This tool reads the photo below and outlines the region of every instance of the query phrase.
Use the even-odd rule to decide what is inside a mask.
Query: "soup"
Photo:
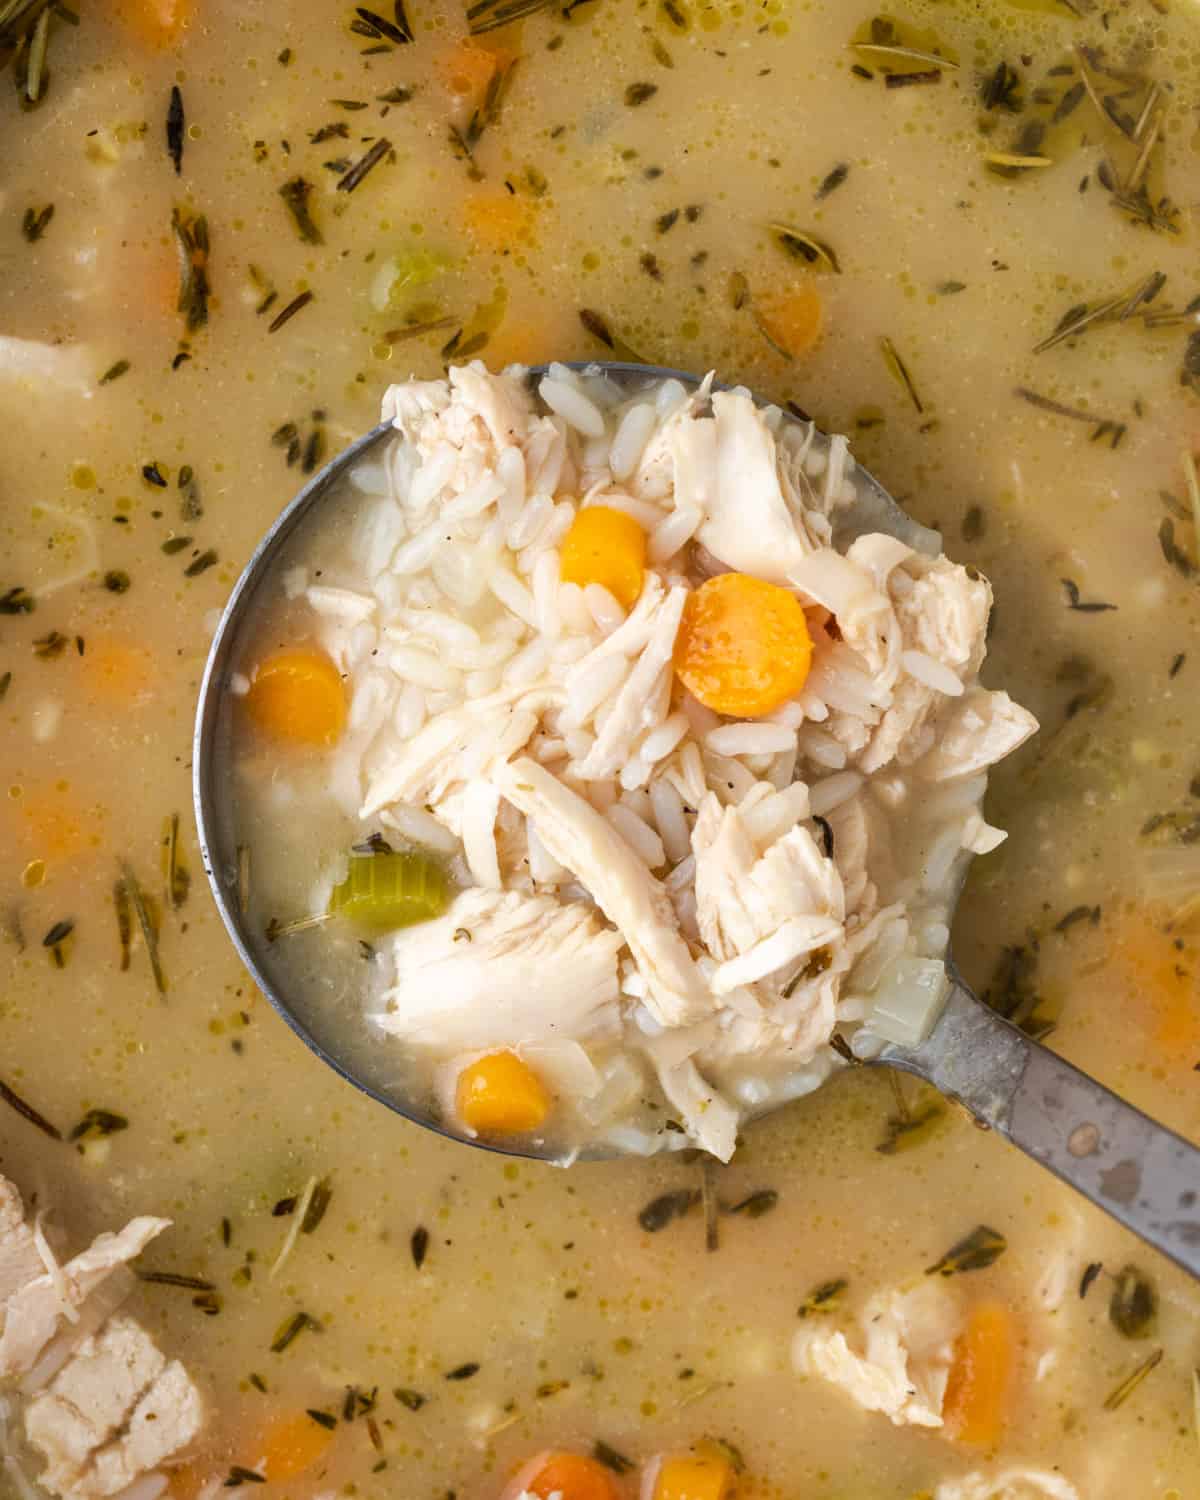
[[[987,816],[1011,837],[974,867],[954,936],[955,959],[989,1000],[1175,1129],[1197,1135],[1193,808],[1196,543],[1192,512],[1194,115],[1200,36],[1192,6],[910,3],[880,19],[861,4],[617,6],[605,0],[532,14],[468,43],[460,9],[409,5],[410,44],[391,10],[140,8],[123,2],[79,21],[49,15],[46,99],[27,114],[5,82],[0,599],[6,986],[0,994],[0,1170],[67,1231],[66,1253],[142,1214],[175,1221],[142,1255],[140,1281],[123,1309],[202,1391],[208,1418],[171,1484],[181,1500],[262,1460],[267,1431],[302,1418],[330,1440],[278,1492],[493,1496],[539,1450],[608,1447],[635,1466],[723,1441],[741,1453],[743,1493],[839,1496],[992,1495],[1004,1474],[1030,1468],[1090,1497],[1192,1495],[1200,1472],[1191,1410],[1198,1304],[1192,1286],[1039,1172],[909,1083],[849,1069],[809,1098],[753,1127],[727,1169],[674,1157],[557,1169],[502,1161],[414,1129],[348,1088],[292,1038],[246,980],[207,898],[188,813],[192,711],[215,616],[260,534],[321,459],[374,423],[382,386],[478,356],[491,365],[627,353],[700,373],[712,367],[850,437],[859,459],[961,560],[989,576],[997,599],[986,680],[1029,704],[1043,731],[994,775]],[[838,1350],[794,1337],[813,1328],[865,1358],[863,1326],[918,1283],[943,1288],[962,1349],[1007,1348],[1003,1427],[980,1443],[869,1410],[821,1373]],[[41,1470],[15,1403],[7,1441],[31,1484]],[[924,1276],[980,1227],[969,1271]],[[290,1233],[320,1184],[330,1195],[311,1234]],[[30,88],[29,50],[8,66]]]
[[[1004,838],[980,817],[987,768],[1036,730],[1030,714],[977,684],[991,599],[985,580],[940,556],[936,539],[887,509],[845,446],[741,393],[551,367],[537,383],[520,368],[494,378],[479,364],[388,392],[397,438],[374,446],[294,528],[251,596],[260,616],[242,629],[209,744],[235,764],[232,846],[218,834],[209,848],[265,966],[331,1053],[453,1131],[523,1141],[543,1154],[700,1148],[728,1161],[739,1122],[814,1090],[841,1062],[927,1036],[946,988],[947,921],[968,851],[988,852]]]

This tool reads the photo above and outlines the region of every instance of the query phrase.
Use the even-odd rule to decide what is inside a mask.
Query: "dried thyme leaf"
[[[218,562],[218,555],[215,549],[207,549],[194,559],[184,570],[184,577],[191,578],[198,576],[213,566]]]
[[[338,1424],[337,1418],[328,1412],[313,1408],[305,1408],[305,1414],[318,1425],[328,1430],[335,1430]]]
[[[418,1226],[412,1233],[410,1240],[410,1251],[415,1268],[420,1270],[426,1259],[430,1238],[428,1230],[423,1226]]]
[[[35,599],[25,587],[16,586],[9,589],[0,596],[0,616],[5,615],[12,616],[32,613],[35,608]]]
[[[584,329],[610,350],[615,350],[615,341],[607,322],[601,314],[591,309],[581,308],[579,312],[579,319]]]
[[[658,85],[647,82],[637,82],[627,86],[624,92],[624,103],[630,107],[637,107],[651,99],[658,91]]]
[[[981,1225],[957,1243],[931,1267],[927,1268],[926,1274],[946,1276],[988,1268],[1007,1248],[1007,1240],[1003,1235],[985,1225]]]
[[[1109,1393],[1103,1403],[1103,1409],[1109,1412],[1118,1410],[1162,1360],[1164,1351],[1160,1348],[1152,1353]]]
[[[393,1393],[396,1399],[410,1411],[415,1412],[426,1404],[429,1398],[412,1389],[406,1388],[396,1388]]]
[[[222,1487],[229,1488],[240,1487],[245,1484],[266,1484],[266,1478],[263,1474],[240,1465],[232,1465]]]
[[[837,1278],[819,1284],[805,1299],[798,1309],[798,1316],[803,1319],[811,1315],[832,1311],[838,1304],[842,1294],[849,1286],[848,1280],[844,1278]]]
[[[308,1204],[300,1224],[300,1234],[312,1234],[318,1228],[325,1215],[332,1197],[332,1188],[330,1179],[326,1177],[316,1183],[309,1197]]]
[[[707,1252],[712,1253],[719,1249],[719,1203],[715,1183],[716,1163],[707,1157],[701,1161],[701,1199],[705,1224],[705,1247]]]
[[[1127,1264],[1116,1275],[1108,1309],[1110,1320],[1119,1333],[1130,1340],[1146,1337],[1152,1334],[1157,1313],[1158,1301],[1153,1284],[1135,1265]]]
[[[726,1211],[730,1214],[741,1214],[751,1219],[757,1219],[774,1210],[778,1204],[779,1194],[775,1189],[759,1189],[729,1207]]]
[[[322,1332],[321,1324],[304,1311],[298,1311],[280,1325],[269,1347],[272,1353],[281,1353],[305,1330],[316,1332]]]
[[[842,162],[833,167],[822,180],[815,194],[815,201],[819,202],[824,200],[846,182],[851,168],[848,163]]]
[[[0,1099],[33,1126],[55,1141],[62,1141],[62,1132],[50,1122],[35,1108],[18,1095],[7,1083],[0,1079]]]
[[[466,11],[470,35],[477,36],[517,22],[557,4],[559,0],[479,0]]]
[[[113,382],[128,372],[131,367],[131,362],[124,358],[117,361],[105,371],[97,383],[102,386]]]
[[[700,1200],[701,1195],[693,1189],[680,1189],[659,1196],[646,1205],[637,1215],[638,1224],[645,1232],[656,1233],[666,1228],[674,1219],[684,1217]]]
[[[879,1154],[894,1155],[924,1144],[933,1136],[948,1117],[945,1107],[936,1101],[932,1101],[905,1116],[897,1115],[887,1117],[884,1138],[874,1147]]]
[[[634,1462],[602,1440],[596,1440],[593,1445],[592,1455],[595,1460],[619,1475],[624,1475],[632,1471],[635,1466]]]
[[[162,1285],[199,1292],[207,1292],[215,1290],[215,1284],[202,1278],[176,1273],[135,1268],[135,1275],[143,1282]]]
[[[779,222],[771,222],[767,227],[774,242],[788,257],[818,271],[841,274],[841,267],[837,255],[830,246],[810,233]]]
[[[1084,613],[1097,613],[1114,611],[1119,607],[1111,603],[1100,601],[1082,601],[1078,586],[1072,579],[1064,577],[1060,580],[1067,594],[1068,603],[1067,607],[1072,611]]]
[[[82,1118],[72,1129],[68,1137],[69,1142],[76,1142],[85,1138],[104,1138],[129,1128],[128,1118],[114,1112],[101,1108],[93,1108],[88,1110]]]
[[[445,1380],[457,1382],[472,1378],[481,1368],[480,1363],[471,1361],[462,1364],[447,1372],[444,1376]]]
[[[312,184],[302,177],[298,176],[284,183],[279,189],[279,194],[293,220],[297,233],[303,242],[316,245],[323,244],[323,236],[311,213],[309,201],[314,190]]]
[[[1101,1262],[1092,1262],[1085,1269],[1082,1275],[1079,1286],[1079,1296],[1081,1300],[1085,1298],[1092,1285],[1103,1269]]]
[[[925,407],[918,393],[906,364],[899,354],[890,338],[883,336],[880,340],[880,348],[888,371],[907,394],[919,416],[925,414]]]
[[[27,207],[22,218],[22,234],[27,243],[34,244],[42,238],[55,213],[55,207],[52,202],[38,209]]]

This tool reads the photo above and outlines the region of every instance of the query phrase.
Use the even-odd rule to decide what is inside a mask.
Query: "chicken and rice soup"
[[[463,1133],[640,1152],[696,1146],[728,1161],[740,1120],[815,1089],[848,1051],[867,1057],[887,1040],[917,1043],[937,1018],[950,913],[964,852],[988,853],[1004,836],[981,816],[987,768],[1031,735],[1036,722],[1007,695],[978,685],[992,591],[983,576],[940,555],[936,536],[915,532],[921,551],[881,529],[846,443],[738,391],[615,378],[554,365],[540,381],[518,368],[495,376],[478,364],[388,390],[383,411],[398,437],[352,470],[344,496],[322,502],[287,540],[231,684],[238,857],[250,868],[251,920],[288,1003],[304,1013],[335,1003],[376,1080],[400,1071],[415,1099]]]
[[[1184,1136],[1200,1140],[1200,616],[1197,209],[1200,199],[1200,7],[1187,0],[437,0],[0,2],[0,1422],[2,1500],[799,1500],[1196,1500],[1200,1294],[1184,1276],[912,1078],[847,1064],[790,1106],[738,1123],[898,1026],[936,1009],[946,896],[969,863],[953,958],[984,1001]],[[324,460],[374,427],[389,385],[402,426],[281,571],[231,686],[224,778],[243,827],[245,894],[266,965],[374,1084],[459,1121],[459,1086],[484,1141],[684,1147],[561,1168],[473,1149],[415,1127],[350,1087],[287,1030],[248,978],[210,901],[190,812],[194,704],[222,608],[260,537]],[[597,358],[721,373],[785,412],[675,391],[611,390],[578,371]],[[726,526],[723,421],[773,505],[771,533]],[[520,1027],[481,1037],[465,955],[484,939]],[[807,430],[808,413],[927,529],[876,544],[889,519],[856,511],[865,472]],[[420,448],[456,423],[480,445],[478,479],[438,492]],[[431,731],[454,738],[434,759],[460,786],[387,783]],[[498,935],[505,910],[531,913],[537,984],[524,986]],[[583,1038],[526,1044],[543,983]],[[508,692],[506,741],[481,746],[459,727]],[[658,1080],[673,1067],[723,1101],[689,1116]],[[631,885],[596,867],[567,807],[618,852]],[[729,1163],[699,1149],[713,1108],[739,1138]],[[1030,708],[1041,730],[982,775],[1029,722],[986,687]],[[630,921],[629,891],[656,893],[649,926]],[[532,387],[499,372],[573,362]],[[776,863],[805,869],[774,912]],[[682,438],[713,454],[681,477]],[[504,403],[516,427],[466,416]]]

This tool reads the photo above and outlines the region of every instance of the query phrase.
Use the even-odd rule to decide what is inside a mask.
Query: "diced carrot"
[[[808,352],[820,340],[823,324],[823,305],[820,295],[812,286],[802,285],[788,292],[758,296],[754,301],[754,312],[762,329],[772,343],[789,356],[798,357]]]
[[[956,1345],[943,1404],[943,1415],[947,1434],[963,1444],[987,1448],[996,1447],[1005,1424],[1016,1357],[1016,1340],[1012,1315],[1002,1303],[989,1301],[976,1304]]]
[[[662,1458],[655,1478],[652,1500],[728,1500],[736,1487],[736,1476],[731,1462],[725,1456],[715,1453],[697,1453],[681,1455],[667,1455]]]
[[[165,48],[177,42],[192,20],[192,0],[117,0],[116,11],[128,30],[144,45],[151,48]]]
[[[490,45],[485,37],[464,39],[437,55],[434,64],[437,72],[450,92],[460,96],[481,96],[498,68],[513,60],[514,55],[501,45]]]
[[[646,536],[638,522],[623,512],[604,506],[588,506],[579,511],[561,546],[560,576],[563,581],[585,586],[590,583],[602,584],[627,611],[636,603],[643,586],[645,568]]]
[[[117,710],[141,707],[150,702],[155,694],[155,661],[151,650],[140,642],[127,640],[116,636],[88,635],[83,656],[77,659],[78,668],[82,674],[86,699],[89,706]]]
[[[268,1482],[291,1479],[309,1470],[325,1456],[335,1436],[335,1431],[318,1422],[306,1412],[300,1412],[280,1419],[266,1429],[248,1454],[246,1466],[263,1475]]]
[[[737,572],[714,576],[689,595],[675,648],[675,670],[681,681],[699,701],[718,713],[745,718],[765,716],[802,689],[811,666],[812,644],[804,612],[798,600],[788,590],[761,579]]]
[[[0,846],[10,852],[18,870],[36,861],[38,868],[29,872],[31,882],[38,885],[59,866],[98,849],[103,842],[102,809],[85,807],[67,782],[35,782],[23,784],[20,796],[5,796],[0,803]]]
[[[1126,919],[1113,950],[1117,968],[1131,989],[1135,1016],[1139,1017],[1158,1048],[1172,1059],[1193,1061],[1200,1044],[1200,956],[1194,940],[1170,929],[1166,915],[1139,909]]]
[[[456,1084],[456,1106],[459,1117],[468,1128],[482,1134],[517,1134],[534,1130],[543,1123],[550,1109],[550,1096],[536,1074],[512,1051],[500,1051],[479,1059],[462,1070]]]
[[[537,1455],[525,1464],[505,1489],[505,1497],[516,1497],[523,1493],[537,1496],[541,1500],[549,1500],[552,1495],[560,1495],[563,1500],[618,1500],[619,1490],[610,1471],[595,1459],[568,1451],[547,1451]]]
[[[529,200],[502,188],[472,192],[463,202],[462,215],[466,229],[476,247],[499,253],[512,250],[521,242],[530,241],[536,214]]]
[[[256,666],[244,703],[255,725],[276,740],[311,746],[332,746],[341,736],[347,717],[346,689],[335,665],[323,652],[311,647],[294,647],[274,653]]]

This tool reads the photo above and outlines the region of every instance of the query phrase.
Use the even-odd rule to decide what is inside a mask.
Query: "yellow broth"
[[[1186,1135],[1200,1132],[1194,933],[1170,930],[1142,874],[1148,845],[1194,827],[1197,544],[1181,460],[1196,431],[1184,319],[1194,281],[1200,27],[1191,5],[939,4],[906,5],[906,40],[959,61],[933,81],[888,86],[877,64],[847,46],[873,14],[860,0],[650,5],[594,0],[491,33],[488,44],[520,57],[502,106],[463,160],[450,145],[481,103],[486,66],[465,53],[462,12],[412,0],[413,44],[390,47],[350,30],[352,7],[196,8],[164,46],[131,21],[132,4],[52,23],[48,98],[27,114],[4,81],[2,334],[56,345],[51,372],[30,381],[0,370],[0,639],[4,986],[0,993],[0,1078],[65,1134],[94,1107],[123,1115],[129,1128],[63,1145],[0,1108],[0,1168],[82,1237],[141,1211],[177,1221],[145,1264],[214,1282],[215,1316],[178,1288],[144,1285],[135,1308],[210,1392],[213,1413],[199,1473],[250,1460],[264,1422],[311,1407],[340,1414],[347,1386],[377,1392],[378,1449],[364,1420],[340,1423],[324,1461],[279,1492],[493,1496],[516,1464],[540,1446],[608,1443],[635,1459],[712,1435],[743,1450],[750,1493],[907,1500],[980,1461],[940,1435],[898,1428],[790,1372],[788,1349],[803,1299],[831,1277],[849,1281],[838,1315],[917,1275],[980,1222],[1009,1241],[992,1268],[959,1277],[961,1295],[1009,1301],[1024,1334],[1003,1459],[1059,1467],[1090,1498],[1191,1496],[1200,1486],[1190,1383],[1199,1345],[1196,1290],[1034,1167],[948,1110],[883,1153],[900,1106],[886,1077],[855,1072],[751,1131],[715,1190],[728,1205],[773,1188],[771,1212],[721,1216],[719,1250],[707,1253],[700,1208],[649,1234],[637,1214],[661,1193],[699,1186],[700,1166],[676,1160],[556,1170],[508,1163],[422,1134],[350,1090],[294,1040],[247,982],[209,903],[188,814],[192,712],[215,610],[306,467],[372,424],[387,381],[436,374],[451,339],[493,361],[601,355],[597,330],[648,360],[736,377],[852,436],[856,453],[956,555],[990,574],[998,601],[988,674],[1039,713],[1043,734],[995,776],[990,812],[1013,836],[975,869],[954,939],[966,976],[1035,1023],[1057,1020],[1051,1044]],[[1086,94],[1031,152],[1019,138],[1035,110],[1049,117],[1078,77],[1080,44],[1171,91],[1147,171],[1154,225],[1136,224],[1110,200],[1140,151]],[[171,224],[173,207],[208,218],[208,322],[186,333]],[[1113,1273],[1131,1261],[1154,1278],[1161,1306],[1150,1337],[1127,1341],[1108,1320]],[[779,352],[779,297],[805,287],[819,295],[825,327],[817,347],[790,360]],[[322,1223],[269,1278],[290,1222],[271,1208],[326,1175],[333,1193]],[[158,934],[162,996],[134,915],[124,968],[113,884],[132,872]],[[1035,354],[1066,312],[1123,295],[1117,314]],[[840,275],[781,250],[772,222],[815,236],[836,253]],[[304,179],[322,243],[303,242],[279,188]],[[163,831],[174,813],[190,887],[165,888]],[[1020,75],[1018,115],[979,94],[1004,60]],[[1040,1309],[1036,1286],[1058,1256],[1072,1285],[1057,1314]],[[180,176],[167,153],[165,122],[173,84],[186,110]],[[371,290],[390,256],[414,278],[380,311]],[[1104,1398],[1157,1348],[1164,1358],[1115,1412]],[[351,192],[334,186],[383,134],[392,147]],[[983,158],[994,151],[1049,159],[1000,176]],[[275,1335],[301,1310],[320,1323],[272,1354]],[[1083,61],[1098,102],[1132,87]],[[1168,278],[1152,303],[1118,315],[1156,270]],[[1145,87],[1112,106],[1137,126]],[[1082,1300],[1073,1289],[1093,1262],[1105,1267]],[[430,1233],[420,1270],[409,1247],[418,1226]],[[905,1111],[928,1103],[903,1083]]]

